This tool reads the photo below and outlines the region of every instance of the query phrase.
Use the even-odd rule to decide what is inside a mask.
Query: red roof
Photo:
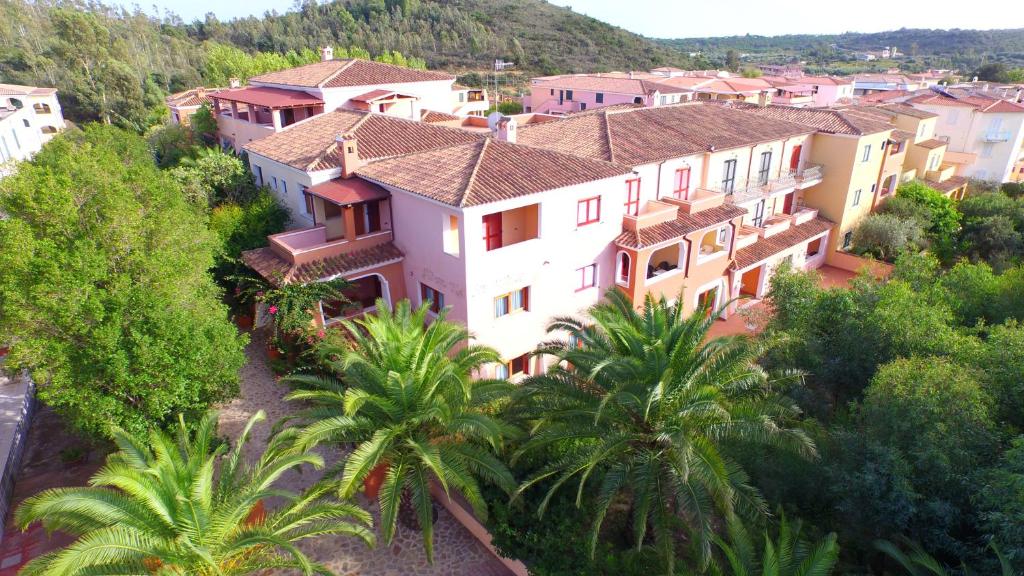
[[[380,186],[358,178],[352,178],[346,179],[339,178],[307,188],[306,192],[342,206],[386,198],[390,195],[388,191]]]
[[[215,99],[224,100],[273,108],[283,108],[318,105],[324,103],[321,99],[302,91],[263,87],[247,87],[243,88],[223,90],[211,95]]]
[[[381,89],[377,89],[351,98],[353,101],[370,103],[378,100],[387,99],[394,97],[399,98],[416,98],[416,96],[398,93],[398,92]]]

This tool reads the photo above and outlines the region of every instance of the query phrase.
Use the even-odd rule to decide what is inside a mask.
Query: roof
[[[216,88],[208,89],[201,87],[191,89],[169,95],[165,100],[168,106],[179,107],[183,108],[188,107],[197,107],[211,102],[210,95],[223,89]]]
[[[925,105],[952,106],[969,107],[983,112],[1000,113],[1024,113],[1024,105],[970,91],[940,91],[934,90],[929,93],[923,93],[907,101],[912,104]]]
[[[566,154],[487,138],[476,142],[414,154],[369,164],[356,172],[360,176],[453,206],[470,207],[519,197],[631,173],[631,169],[627,167]]]
[[[6,84],[0,83],[0,95],[7,96],[15,96],[19,95],[30,96],[28,95],[38,96],[54,94],[58,91],[54,88],[36,87],[22,85]]]
[[[961,187],[967,183],[967,178],[960,176],[953,176],[942,182],[925,179],[924,182],[930,187],[944,193],[948,193]]]
[[[422,122],[433,123],[439,122],[458,121],[462,119],[459,116],[444,112],[422,109],[420,113],[420,119]]]
[[[395,84],[416,82],[454,80],[456,76],[446,73],[413,69],[394,65],[358,59],[340,59],[323,61],[260,75],[249,79],[250,83],[276,84],[303,87],[329,88],[355,86],[369,86],[383,84]]]
[[[849,85],[853,83],[852,79],[848,77],[826,76],[801,76],[803,77],[796,78],[802,83],[814,84],[819,85],[824,85],[828,84],[833,85]]]
[[[398,92],[380,89],[378,89],[350,98],[354,101],[367,103],[392,97],[409,98],[418,98],[415,96],[403,94]]]
[[[336,136],[351,133],[357,138],[359,157],[364,160],[387,158],[440,147],[462,144],[479,140],[481,135],[464,130],[367,112],[340,109],[297,122],[276,133],[245,145],[244,149],[251,153],[257,154],[302,170],[322,170],[340,167],[340,159],[336,154]]]
[[[586,157],[634,166],[708,151],[735,148],[810,133],[813,129],[786,121],[763,117],[718,104],[706,103],[686,103],[652,108],[599,109],[590,114],[572,115],[559,120],[522,126],[518,132],[518,143],[561,151]]]
[[[800,124],[810,127],[822,132],[837,134],[858,135],[874,134],[895,128],[882,118],[874,114],[853,109],[797,108],[773,105],[764,106],[734,102],[728,105],[754,114]]]
[[[860,96],[857,97],[860,102],[864,103],[879,102],[895,101],[908,98],[913,93],[906,90],[886,90]]]
[[[737,250],[731,270],[739,270],[749,267],[823,233],[831,229],[834,223],[822,217],[817,217],[807,222],[790,228],[778,234],[764,238],[760,238],[751,245]]]
[[[891,104],[882,104],[877,106],[877,108],[894,113],[921,119],[937,118],[939,115],[925,110],[914,108],[908,105],[899,103],[893,103]]]
[[[639,94],[648,95],[657,92],[665,94],[689,92],[689,90],[666,83],[660,79],[657,81],[608,75],[588,74],[584,75],[568,75],[539,81],[533,84],[534,87],[545,88],[559,88],[628,94]]]
[[[916,143],[916,145],[927,149],[934,149],[942,147],[948,145],[948,142],[940,139],[933,138],[931,139]]]
[[[635,230],[625,230],[613,241],[617,246],[634,249],[642,249],[679,239],[689,233],[722,224],[747,213],[747,210],[731,204],[724,204],[691,214],[680,213],[676,219]]]
[[[367,181],[356,178],[337,178],[305,189],[308,193],[342,206],[357,203],[386,198],[390,196],[389,192],[380,186]]]
[[[306,264],[294,265],[280,256],[269,246],[243,252],[240,257],[246,265],[253,269],[268,281],[275,285],[294,282],[305,283],[341,275],[402,260],[405,256],[391,241],[371,247],[317,260]]]
[[[916,133],[911,132],[898,129],[892,131],[891,140],[899,142],[904,142],[912,139],[916,137]]]
[[[283,108],[307,106],[311,106],[323,104],[323,100],[306,92],[294,90],[255,86],[222,90],[211,96],[218,100],[224,100],[273,108]]]

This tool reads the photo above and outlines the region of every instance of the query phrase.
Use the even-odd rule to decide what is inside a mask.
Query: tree
[[[219,291],[209,275],[218,241],[206,227],[204,214],[188,204],[173,181],[156,168],[142,138],[114,127],[94,126],[56,138],[14,175],[0,181],[0,210],[8,216],[0,221],[0,341],[13,343],[8,363],[13,368],[33,369],[40,398],[82,431],[104,435],[111,423],[137,433],[153,425],[169,424],[176,413],[202,413],[212,403],[235,395],[246,339],[228,322]]]
[[[639,313],[622,293],[609,290],[606,301],[589,309],[593,323],[575,318],[557,318],[549,325],[549,332],[570,335],[571,340],[550,342],[537,350],[560,359],[546,374],[528,378],[516,394],[524,416],[533,421],[533,434],[518,453],[527,454],[557,445],[564,455],[549,462],[520,485],[517,495],[547,481],[547,495],[536,512],[542,517],[548,500],[570,481],[577,484],[576,503],[579,507],[590,480],[593,493],[590,552],[592,556],[606,516],[614,501],[629,501],[633,511],[631,522],[637,546],[646,541],[648,529],[669,573],[674,570],[677,531],[686,531],[701,565],[709,560],[715,517],[755,516],[766,511],[760,496],[728,452],[732,444],[749,442],[786,447],[808,456],[815,454],[813,445],[803,432],[785,427],[800,411],[779,392],[780,385],[755,363],[766,348],[743,337],[707,338],[715,316],[699,311],[684,320],[682,307],[648,297]]]
[[[727,525],[729,542],[717,537],[715,541],[724,557],[723,564],[728,570],[714,563],[711,572],[712,576],[754,576],[758,574],[777,576],[827,576],[832,573],[839,556],[839,547],[835,533],[831,533],[812,545],[802,538],[802,523],[798,520],[790,524],[783,512],[779,525],[777,540],[772,540],[766,531],[764,535],[764,552],[759,558],[756,554],[755,542],[743,524],[734,518]]]
[[[195,140],[209,144],[213,144],[217,131],[217,124],[210,106],[204,103],[192,116],[190,120],[190,126]]]
[[[870,214],[863,218],[854,231],[853,242],[855,248],[858,253],[869,254],[884,260],[892,261],[904,251],[920,249],[924,234],[919,223],[913,219],[904,219],[889,213]]]
[[[940,239],[952,237],[959,229],[961,216],[955,207],[955,203],[943,194],[919,181],[915,180],[900,185],[897,190],[897,197],[903,197],[922,205],[930,212],[931,220],[927,223],[929,233],[934,237]]]
[[[275,568],[295,569],[306,575],[331,573],[323,566],[312,562],[294,543],[315,536],[333,534],[357,537],[372,546],[371,515],[355,505],[333,498],[330,483],[319,483],[301,494],[276,486],[283,473],[305,466],[323,467],[323,457],[313,453],[293,454],[272,441],[256,463],[247,464],[242,453],[253,425],[266,417],[261,410],[249,420],[233,448],[217,438],[217,418],[214,412],[195,423],[193,432],[180,416],[174,436],[155,430],[146,437],[136,437],[116,427],[110,433],[118,448],[92,478],[89,487],[54,488],[30,497],[17,510],[15,520],[22,529],[39,520],[47,530],[60,530],[76,537],[75,543],[32,560],[22,571],[22,575],[153,574],[207,576],[251,575]],[[268,511],[268,500],[281,503]]]
[[[237,156],[224,152],[217,148],[201,148],[196,150],[193,155],[181,158],[178,166],[171,168],[170,173],[180,184],[184,193],[189,200],[205,207],[225,202],[237,202],[246,200],[253,195],[255,188],[248,171]]]
[[[302,426],[294,434],[297,450],[305,452],[322,443],[355,443],[340,472],[340,493],[346,497],[353,495],[371,475],[383,478],[378,497],[381,513],[380,527],[385,545],[392,541],[400,514],[404,524],[421,529],[428,560],[433,561],[433,506],[430,494],[430,483],[436,481],[446,494],[455,489],[465,497],[479,519],[486,520],[487,508],[481,495],[480,480],[492,483],[509,493],[515,485],[509,470],[494,454],[503,438],[513,433],[511,428],[493,416],[493,410],[511,390],[507,381],[475,379],[473,374],[483,366],[500,360],[493,349],[464,343],[470,338],[465,328],[446,320],[445,310],[427,324],[428,305],[413,310],[407,300],[399,301],[393,310],[384,300],[377,300],[377,314],[346,322],[316,349],[333,376],[291,376],[285,380],[297,387],[286,399],[312,405],[296,415]]]
[[[727,70],[735,72],[739,70],[740,64],[740,57],[738,52],[734,49],[730,49],[726,52],[725,61],[725,67]]]
[[[980,523],[984,533],[1000,546],[1005,553],[1007,561],[1019,568],[1024,566],[1024,436],[1019,436],[1013,440],[1009,449],[1003,454],[998,465],[982,472],[977,483],[977,493],[974,498],[979,510]]]
[[[964,565],[962,571],[952,572],[937,559],[926,552],[920,544],[912,541],[908,541],[909,553],[905,552],[890,541],[881,540],[876,543],[876,547],[898,563],[906,572],[907,576],[950,576],[961,573],[965,576],[969,576],[973,573]],[[994,543],[988,546],[994,553],[999,563],[1001,576],[1017,576],[1015,572],[1007,559]]]

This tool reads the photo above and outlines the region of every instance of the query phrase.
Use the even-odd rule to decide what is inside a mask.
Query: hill
[[[904,29],[875,33],[848,33],[832,35],[732,36],[727,37],[664,39],[657,41],[663,46],[686,53],[701,52],[713,60],[722,59],[727,51],[734,50],[748,55],[751,60],[778,62],[800,59],[822,66],[853,59],[854,52],[876,51],[888,46],[896,46],[905,56],[903,67],[937,67],[973,70],[984,64],[999,62],[1012,66],[1024,66],[1024,29],[980,30],[952,29],[948,30]]]

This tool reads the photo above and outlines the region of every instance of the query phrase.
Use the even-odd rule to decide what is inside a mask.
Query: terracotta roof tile
[[[357,138],[360,158],[364,160],[387,158],[420,151],[478,141],[482,135],[459,129],[393,117],[387,115],[348,110],[335,110],[296,123],[275,134],[249,143],[244,147],[248,152],[260,155],[302,170],[322,170],[340,167],[340,160],[336,154],[336,136],[352,132]]]
[[[791,107],[771,105],[767,106],[759,106],[754,104],[736,103],[730,103],[727,105],[758,115],[796,123],[817,129],[822,132],[838,134],[861,135],[871,134],[894,129],[892,125],[880,118],[869,113],[859,112],[853,109],[795,108]]]
[[[970,107],[983,112],[1018,113],[1024,113],[1024,105],[967,90],[951,89],[944,92],[933,90],[929,93],[923,93],[909,100],[910,104],[928,104],[942,106],[951,106]]]
[[[6,84],[0,83],[0,95],[9,96],[25,95],[26,96],[31,95],[36,96],[53,94],[57,92],[56,88],[36,87],[22,85]]]
[[[450,205],[464,207],[480,205],[627,174],[632,171],[627,167],[532,147],[498,141],[489,138],[477,142],[438,149],[373,163],[358,170],[357,174],[372,181],[392,186]]]
[[[444,112],[422,109],[420,115],[420,119],[422,122],[433,123],[440,122],[457,121],[462,119],[458,116]]]
[[[634,166],[716,149],[720,150],[739,147],[814,132],[810,128],[786,121],[763,117],[718,104],[702,103],[688,103],[676,105],[622,110],[599,109],[592,114],[570,116],[556,121],[527,125],[520,128],[518,138],[521,143]]]
[[[183,107],[197,107],[203,104],[211,104],[210,96],[221,90],[220,88],[208,88],[198,87],[169,95],[165,100],[168,106]]]
[[[900,103],[893,103],[891,104],[882,104],[878,106],[878,108],[891,112],[920,119],[928,119],[938,117],[939,115],[925,110],[914,108],[908,105]]]
[[[734,261],[730,268],[734,270],[740,270],[763,261],[790,248],[832,229],[833,222],[821,217],[816,218],[798,226],[794,226],[783,232],[767,238],[760,238],[749,246],[737,250]]]
[[[399,66],[357,59],[343,59],[323,61],[265,74],[250,78],[250,83],[276,84],[303,87],[318,87],[325,88],[432,81],[454,80],[455,76],[446,73],[412,69]]]
[[[927,149],[935,149],[944,146],[948,145],[948,142],[944,140],[934,138],[917,143],[914,145]]]
[[[946,180],[947,181],[940,182],[925,179],[924,182],[930,187],[944,193],[948,193],[959,188],[967,183],[967,178],[960,176],[953,176]]]
[[[326,258],[315,262],[296,266],[281,257],[270,246],[243,252],[241,256],[243,262],[258,273],[265,279],[275,285],[280,285],[294,282],[305,283],[336,276],[341,276],[356,271],[400,261],[405,256],[391,241],[364,249]]]
[[[690,90],[684,87],[675,86],[660,79],[656,81],[647,79],[633,78],[608,74],[583,74],[579,75],[567,75],[538,81],[532,84],[536,88],[558,88],[637,95],[648,95],[657,92],[665,94],[690,92]]]
[[[744,209],[731,204],[723,204],[716,207],[690,214],[680,213],[676,219],[636,230],[625,230],[613,241],[617,246],[634,249],[642,249],[675,240],[681,240],[685,235],[698,230],[722,224],[747,213]]]
[[[249,86],[247,87],[221,90],[212,95],[215,99],[276,108],[301,107],[322,105],[324,101],[317,97],[304,91],[257,86]]]

